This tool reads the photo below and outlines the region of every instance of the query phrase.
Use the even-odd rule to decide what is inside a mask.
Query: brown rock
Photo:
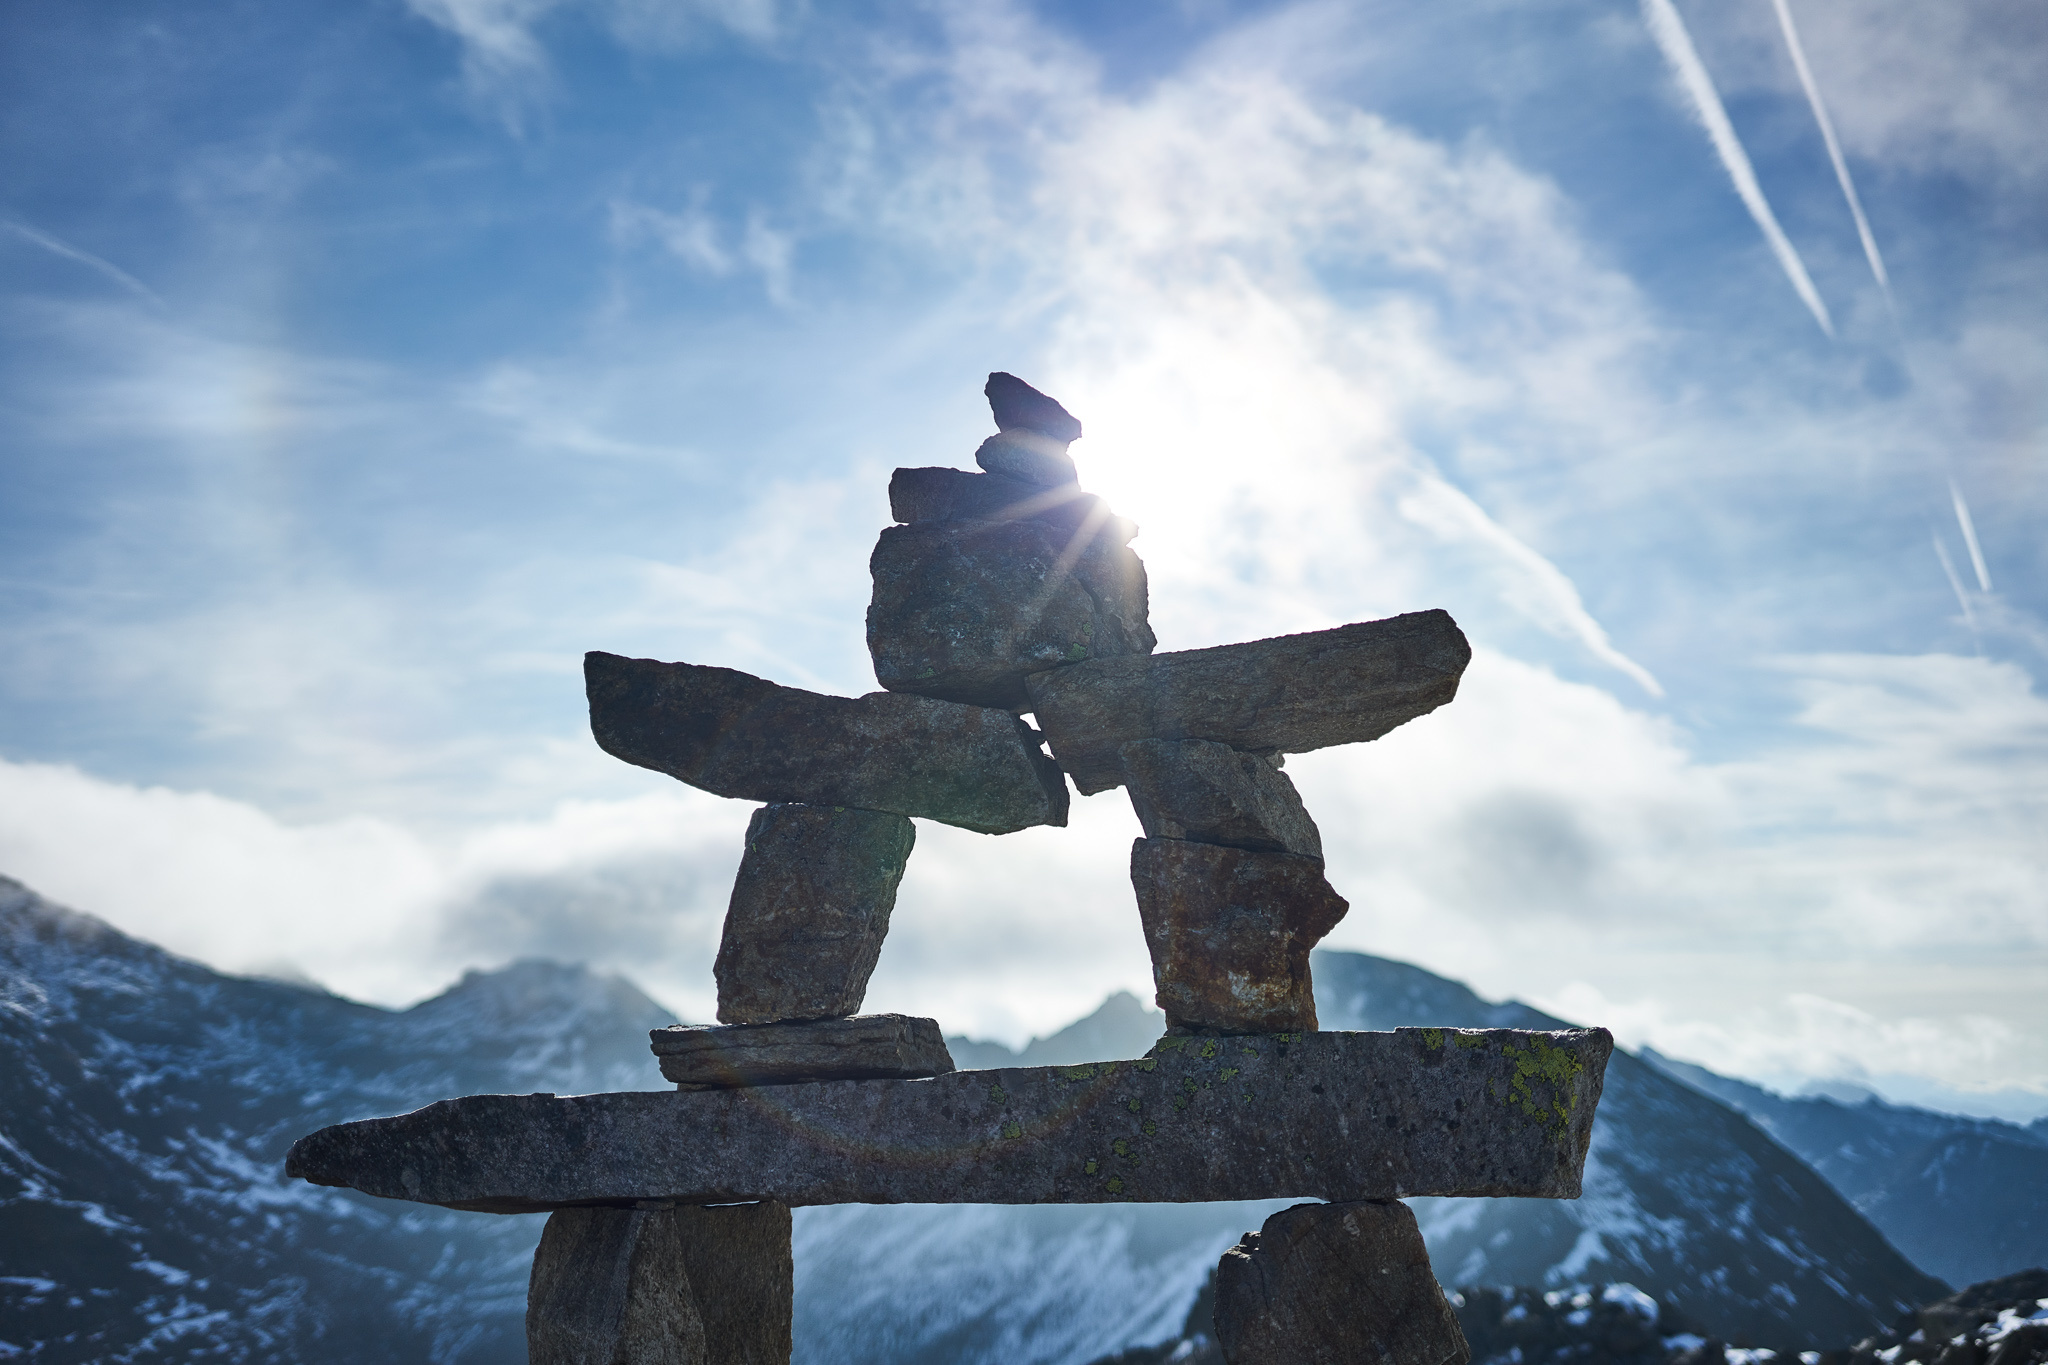
[[[852,808],[785,803],[766,806],[752,816],[714,967],[718,990],[718,1020],[729,1025],[849,1016],[858,1010],[885,939],[897,890],[916,837],[913,823],[902,815]]]
[[[787,1204],[1203,1202],[1271,1198],[1373,1199],[1422,1196],[1576,1198],[1612,1041],[1607,1032],[1421,1029],[1228,1037],[1169,1034],[1141,1060],[958,1072],[917,1080],[859,1080],[730,1089],[553,1096],[480,1095],[440,1102],[405,1115],[332,1125],[297,1141],[286,1158],[287,1175],[378,1196],[500,1214],[656,1199],[703,1205],[775,1198]]]
[[[854,807],[934,820],[986,833],[1005,833],[1035,825],[1065,825],[1069,797],[1058,767],[1041,752],[1034,731],[1003,711],[887,692],[852,698],[827,696],[779,686],[736,670],[634,659],[593,651],[584,662],[593,734],[605,752],[719,795],[750,800]]]
[[[1289,778],[1276,765],[1278,759],[1243,753],[1220,743],[1198,740],[1140,740],[1123,746],[1118,754],[1126,788],[1147,837],[1174,839],[1323,859],[1319,833]]]
[[[703,1327],[709,1365],[788,1365],[792,1354],[793,1295],[792,1222],[788,1205],[772,1201],[706,1208],[685,1206],[675,1209],[687,1272]]]
[[[870,563],[875,589],[867,619],[867,637],[879,681],[889,689],[974,705],[1019,710],[1027,706],[1026,675],[1083,660],[1149,653],[1156,642],[1147,620],[1147,589],[1143,565],[1134,552],[1105,538],[1078,540],[1045,521],[1020,520],[1005,522],[960,522],[891,527],[882,532]]]
[[[1002,431],[1024,430],[1039,433],[1065,444],[1082,437],[1082,425],[1055,400],[1013,375],[1003,372],[991,372],[983,389],[997,424]]]
[[[1215,1336],[1229,1365],[1466,1365],[1472,1353],[1434,1275],[1415,1218],[1406,1205],[1388,1201],[1298,1205],[1270,1216],[1259,1232],[1249,1234],[1219,1261],[1215,1289]]]
[[[1043,488],[998,475],[940,467],[895,469],[889,488],[892,516],[898,522],[914,524],[931,521],[978,520],[1038,520],[1058,526],[1070,537],[1078,533],[1110,539],[1117,545],[1127,544],[1139,531],[1136,523],[1114,514],[1101,497],[1083,492],[1077,484]]]
[[[1154,971],[1158,1002],[1171,1028],[1237,1033],[1315,1030],[1316,1020],[1308,953],[1348,912],[1348,903],[1328,886],[1320,860],[1283,853],[1263,853],[1169,839],[1134,840],[1131,874]]]
[[[570,1208],[551,1213],[536,1251],[530,1280],[526,1321],[529,1357],[533,1365],[708,1365],[706,1331],[686,1268],[683,1240],[674,1209],[658,1208]]]
[[[1333,745],[1368,741],[1451,700],[1470,655],[1469,643],[1447,613],[1437,609],[1327,630],[1205,649],[1138,657],[1104,658],[1031,675],[1027,683],[1031,706],[1058,759],[1084,795],[1110,789],[1124,780],[1118,756],[1123,745],[1142,739],[1205,739],[1253,753],[1301,753]]]
[[[807,1081],[916,1078],[950,1073],[956,1069],[936,1020],[884,1013],[846,1018],[715,1027],[677,1025],[651,1031],[651,1045],[665,1077],[687,1090],[787,1084]]]
[[[976,463],[991,474],[1047,489],[1078,485],[1077,469],[1064,444],[1033,432],[1020,430],[999,433],[986,439],[975,452]]]

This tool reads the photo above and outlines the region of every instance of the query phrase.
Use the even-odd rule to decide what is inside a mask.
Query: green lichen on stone
[[[999,1084],[992,1084],[988,1087],[987,1098],[990,1103],[1003,1106],[1007,1100],[1007,1094]]]
[[[1091,1158],[1085,1162],[1084,1169],[1084,1174],[1092,1176],[1098,1173],[1100,1168],[1097,1159]]]
[[[1111,1177],[1105,1184],[1106,1191],[1112,1194],[1121,1193],[1124,1188],[1124,1181],[1119,1177]]]
[[[1503,1055],[1514,1063],[1514,1073],[1509,1082],[1509,1094],[1503,1103],[1548,1126],[1560,1139],[1568,1130],[1576,1097],[1573,1082],[1583,1069],[1583,1063],[1574,1051],[1554,1046],[1540,1035],[1530,1036],[1527,1048],[1504,1042]],[[1533,1086],[1539,1080],[1551,1087],[1552,1102],[1547,1109],[1537,1103]],[[1489,1092],[1499,1097],[1489,1081]]]
[[[928,666],[917,675],[921,679],[927,679],[937,675],[937,671],[935,667]]]
[[[1259,1055],[1257,1048],[1248,1043],[1241,1043],[1240,1048],[1241,1052],[1254,1056]]]
[[[1126,1106],[1130,1112],[1136,1113],[1141,1112],[1142,1106],[1141,1101],[1135,1097],[1131,1097],[1126,1100]]]
[[[1219,1054],[1220,1048],[1216,1039],[1211,1038],[1206,1040],[1198,1055],[1203,1059],[1212,1059]]]
[[[1169,1036],[1162,1036],[1153,1046],[1152,1052],[1169,1051],[1175,1051],[1183,1049],[1190,1040],[1185,1036]]]
[[[1062,1079],[1070,1081],[1085,1081],[1093,1078],[1096,1073],[1096,1067],[1092,1064],[1082,1064],[1078,1065],[1056,1068],[1056,1074]]]
[[[1453,1040],[1459,1049],[1468,1049],[1483,1048],[1485,1041],[1483,1034],[1469,1032],[1462,1030],[1457,1030],[1452,1033]]]
[[[1138,1070],[1149,1073],[1155,1071],[1158,1059],[1148,1056],[1139,1060],[1135,1064]]]
[[[1426,1047],[1433,1051],[1441,1050],[1443,1043],[1443,1030],[1436,1028],[1426,1028],[1421,1031],[1421,1036]]]
[[[1112,1152],[1119,1157],[1128,1158],[1131,1154],[1129,1143],[1126,1139],[1118,1139],[1112,1142]]]
[[[1142,1123],[1141,1128],[1142,1133],[1146,1136],[1152,1136],[1156,1134],[1159,1126],[1155,1120],[1147,1119]]]
[[[1239,1068],[1233,1067],[1226,1067],[1220,1073],[1220,1079],[1227,1081],[1236,1077],[1239,1073]]]
[[[1183,1077],[1181,1084],[1183,1090],[1191,1095],[1200,1088],[1200,1084],[1192,1077]]]
[[[1254,1093],[1250,1091],[1244,1091],[1241,1097],[1243,1101],[1249,1103],[1254,1102],[1255,1098]]]
[[[1070,646],[1066,653],[1066,660],[1071,663],[1085,660],[1088,656],[1088,644],[1080,642],[1076,642]]]
[[[1020,1139],[1023,1135],[1023,1128],[1020,1122],[1014,1120],[1004,1124],[1001,1129],[1002,1136],[1006,1139]]]

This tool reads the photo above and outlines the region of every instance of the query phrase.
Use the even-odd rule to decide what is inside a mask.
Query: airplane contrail
[[[1738,194],[1767,241],[1787,277],[1826,335],[1835,337],[1832,320],[1798,254],[1783,231],[1761,189],[1752,166],[1682,20],[1671,0],[1640,0],[1645,21],[1664,56],[1686,92]]]
[[[1788,0],[1773,0],[1774,5],[1793,63],[1821,132],[1835,172],[1853,217],[1866,258],[1888,306],[1894,307],[1887,271],[1854,184],[1833,125],[1805,55]]]
[[[1934,549],[1959,603],[1966,625],[1974,632],[1976,628],[1975,617],[1965,589],[1942,538],[1937,532],[1932,538]]]
[[[53,236],[13,220],[0,220],[0,225],[18,236],[59,256],[82,264],[153,303],[162,306],[164,301],[156,292],[131,275],[104,259],[74,247]]]
[[[1982,552],[1967,503],[1956,481],[1951,477],[1949,484],[1956,516],[1981,590],[1987,594],[1992,591],[1987,565]]]

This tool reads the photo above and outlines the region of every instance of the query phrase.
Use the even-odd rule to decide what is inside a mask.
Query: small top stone
[[[1003,431],[1024,430],[1038,433],[1062,443],[1070,443],[1083,435],[1082,424],[1058,402],[1015,376],[1004,372],[991,372],[983,391],[989,402],[998,428]]]

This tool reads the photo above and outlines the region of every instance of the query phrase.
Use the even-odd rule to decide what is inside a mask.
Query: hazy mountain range
[[[313,1128],[465,1092],[661,1088],[644,1033],[673,1019],[625,980],[535,961],[469,977],[443,995],[402,1012],[369,1007],[299,985],[228,977],[145,944],[0,878],[0,1357],[55,1361],[111,1359],[520,1361],[526,1266],[541,1220],[452,1213],[286,1182],[280,1162],[291,1139]],[[2010,1255],[2000,1272],[2044,1261],[2040,1131],[1887,1106],[1780,1097],[1664,1060],[1615,1054],[1580,1202],[1416,1200],[1443,1280],[1548,1287],[1630,1280],[1732,1341],[1822,1347],[1855,1340],[1943,1290],[1929,1273]],[[1175,1334],[1216,1255],[1281,1203],[1093,1208],[856,1206],[798,1211],[798,1359],[819,1362],[1079,1362]],[[1418,968],[1352,953],[1321,953],[1314,966],[1325,1028],[1426,1023],[1550,1027],[1558,1022],[1516,1003],[1493,1004]],[[1124,994],[1080,1022],[1021,1051],[952,1039],[961,1066],[1092,1060],[1141,1052],[1159,1031],[1158,1017]],[[1973,1260],[1946,1261],[1942,1226],[1975,1230],[1949,1241]],[[1917,1247],[1918,1269],[1892,1245]]]

